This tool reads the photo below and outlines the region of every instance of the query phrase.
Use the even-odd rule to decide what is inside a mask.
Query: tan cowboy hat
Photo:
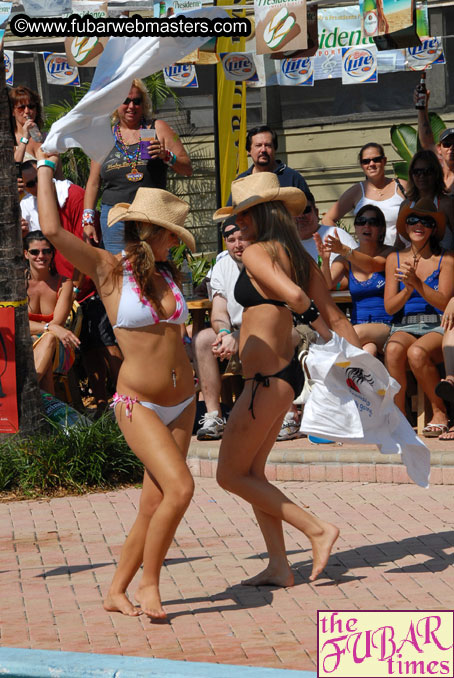
[[[396,224],[396,228],[399,234],[407,239],[408,235],[406,224],[406,219],[409,215],[414,214],[424,217],[425,216],[431,216],[436,222],[437,226],[434,234],[438,241],[442,239],[445,231],[446,221],[446,217],[444,213],[438,211],[434,203],[429,198],[422,198],[416,202],[412,208],[410,205],[404,205],[399,212]]]
[[[188,246],[191,251],[195,251],[195,240],[192,234],[183,226],[189,211],[189,204],[165,190],[155,188],[139,187],[132,203],[118,203],[109,210],[107,223],[109,227],[120,221],[135,221],[149,223],[165,228],[174,233]]]
[[[258,204],[271,201],[282,201],[291,215],[295,216],[299,214],[305,209],[307,201],[306,197],[303,191],[295,187],[281,187],[278,178],[275,173],[267,172],[258,172],[238,179],[232,182],[231,188],[232,200],[232,206],[220,208],[213,214],[213,221],[220,221],[228,217],[236,214]]]

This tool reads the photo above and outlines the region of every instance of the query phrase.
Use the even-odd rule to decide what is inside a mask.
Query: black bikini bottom
[[[252,413],[252,417],[255,418],[253,407],[255,397],[257,390],[260,385],[266,387],[270,386],[269,380],[272,378],[278,378],[283,380],[289,384],[293,389],[296,398],[300,395],[303,388],[305,378],[303,370],[299,360],[298,359],[298,352],[296,349],[294,355],[289,364],[279,371],[271,375],[264,375],[261,373],[257,373],[252,377],[245,379],[245,381],[251,380],[253,381],[250,405],[248,409]]]

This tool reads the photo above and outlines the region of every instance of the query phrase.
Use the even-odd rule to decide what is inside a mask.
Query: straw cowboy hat
[[[442,239],[445,231],[446,221],[446,217],[444,213],[438,211],[434,203],[429,198],[422,198],[416,202],[412,208],[410,205],[404,205],[399,212],[396,224],[396,228],[399,234],[407,239],[408,233],[406,223],[406,219],[409,215],[414,214],[423,217],[431,216],[436,222],[436,227],[434,234],[438,241]]]
[[[232,206],[222,208],[217,210],[213,216],[213,221],[220,221],[228,217],[239,213],[261,203],[272,201],[282,201],[291,215],[295,216],[299,214],[305,209],[307,201],[306,197],[303,191],[295,187],[281,187],[278,178],[275,173],[265,172],[258,172],[238,179],[232,182],[231,188],[232,200]]]
[[[118,203],[109,210],[107,223],[109,227],[120,221],[135,221],[153,224],[165,228],[174,233],[188,246],[191,251],[195,251],[195,240],[193,236],[184,226],[185,221],[189,211],[189,204],[165,190],[154,188],[139,187],[132,203]]]

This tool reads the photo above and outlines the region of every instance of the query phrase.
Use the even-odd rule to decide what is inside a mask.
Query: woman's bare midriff
[[[153,326],[134,330],[126,329],[117,329],[116,334],[119,345],[125,358],[120,369],[117,384],[117,392],[146,401],[165,406],[175,405],[190,397],[194,390],[193,372],[182,341],[180,325],[165,323],[160,323]]]
[[[259,371],[263,374],[271,374],[285,367],[290,361],[294,352],[292,340],[292,321],[288,309],[267,304],[248,308],[243,313],[239,351],[242,364],[244,377],[250,377]]]

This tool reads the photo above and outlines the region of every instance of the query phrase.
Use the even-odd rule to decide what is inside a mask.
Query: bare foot
[[[104,601],[103,606],[106,611],[119,612],[125,615],[130,616],[138,616],[142,613],[140,609],[136,608],[129,600],[125,593],[109,593]]]
[[[321,534],[315,537],[310,538],[312,544],[313,558],[313,565],[312,572],[309,578],[310,581],[315,581],[327,564],[333,546],[339,535],[339,529],[333,525],[328,523],[323,523],[322,528],[323,530]]]
[[[252,577],[241,582],[242,585],[251,586],[273,586],[290,587],[294,585],[294,576],[287,562],[285,567],[284,564],[281,569],[273,568],[269,565],[265,570]]]
[[[147,585],[149,586],[139,587],[135,594],[135,598],[140,605],[142,612],[155,621],[162,621],[168,618],[162,606],[158,586],[154,585]]]

